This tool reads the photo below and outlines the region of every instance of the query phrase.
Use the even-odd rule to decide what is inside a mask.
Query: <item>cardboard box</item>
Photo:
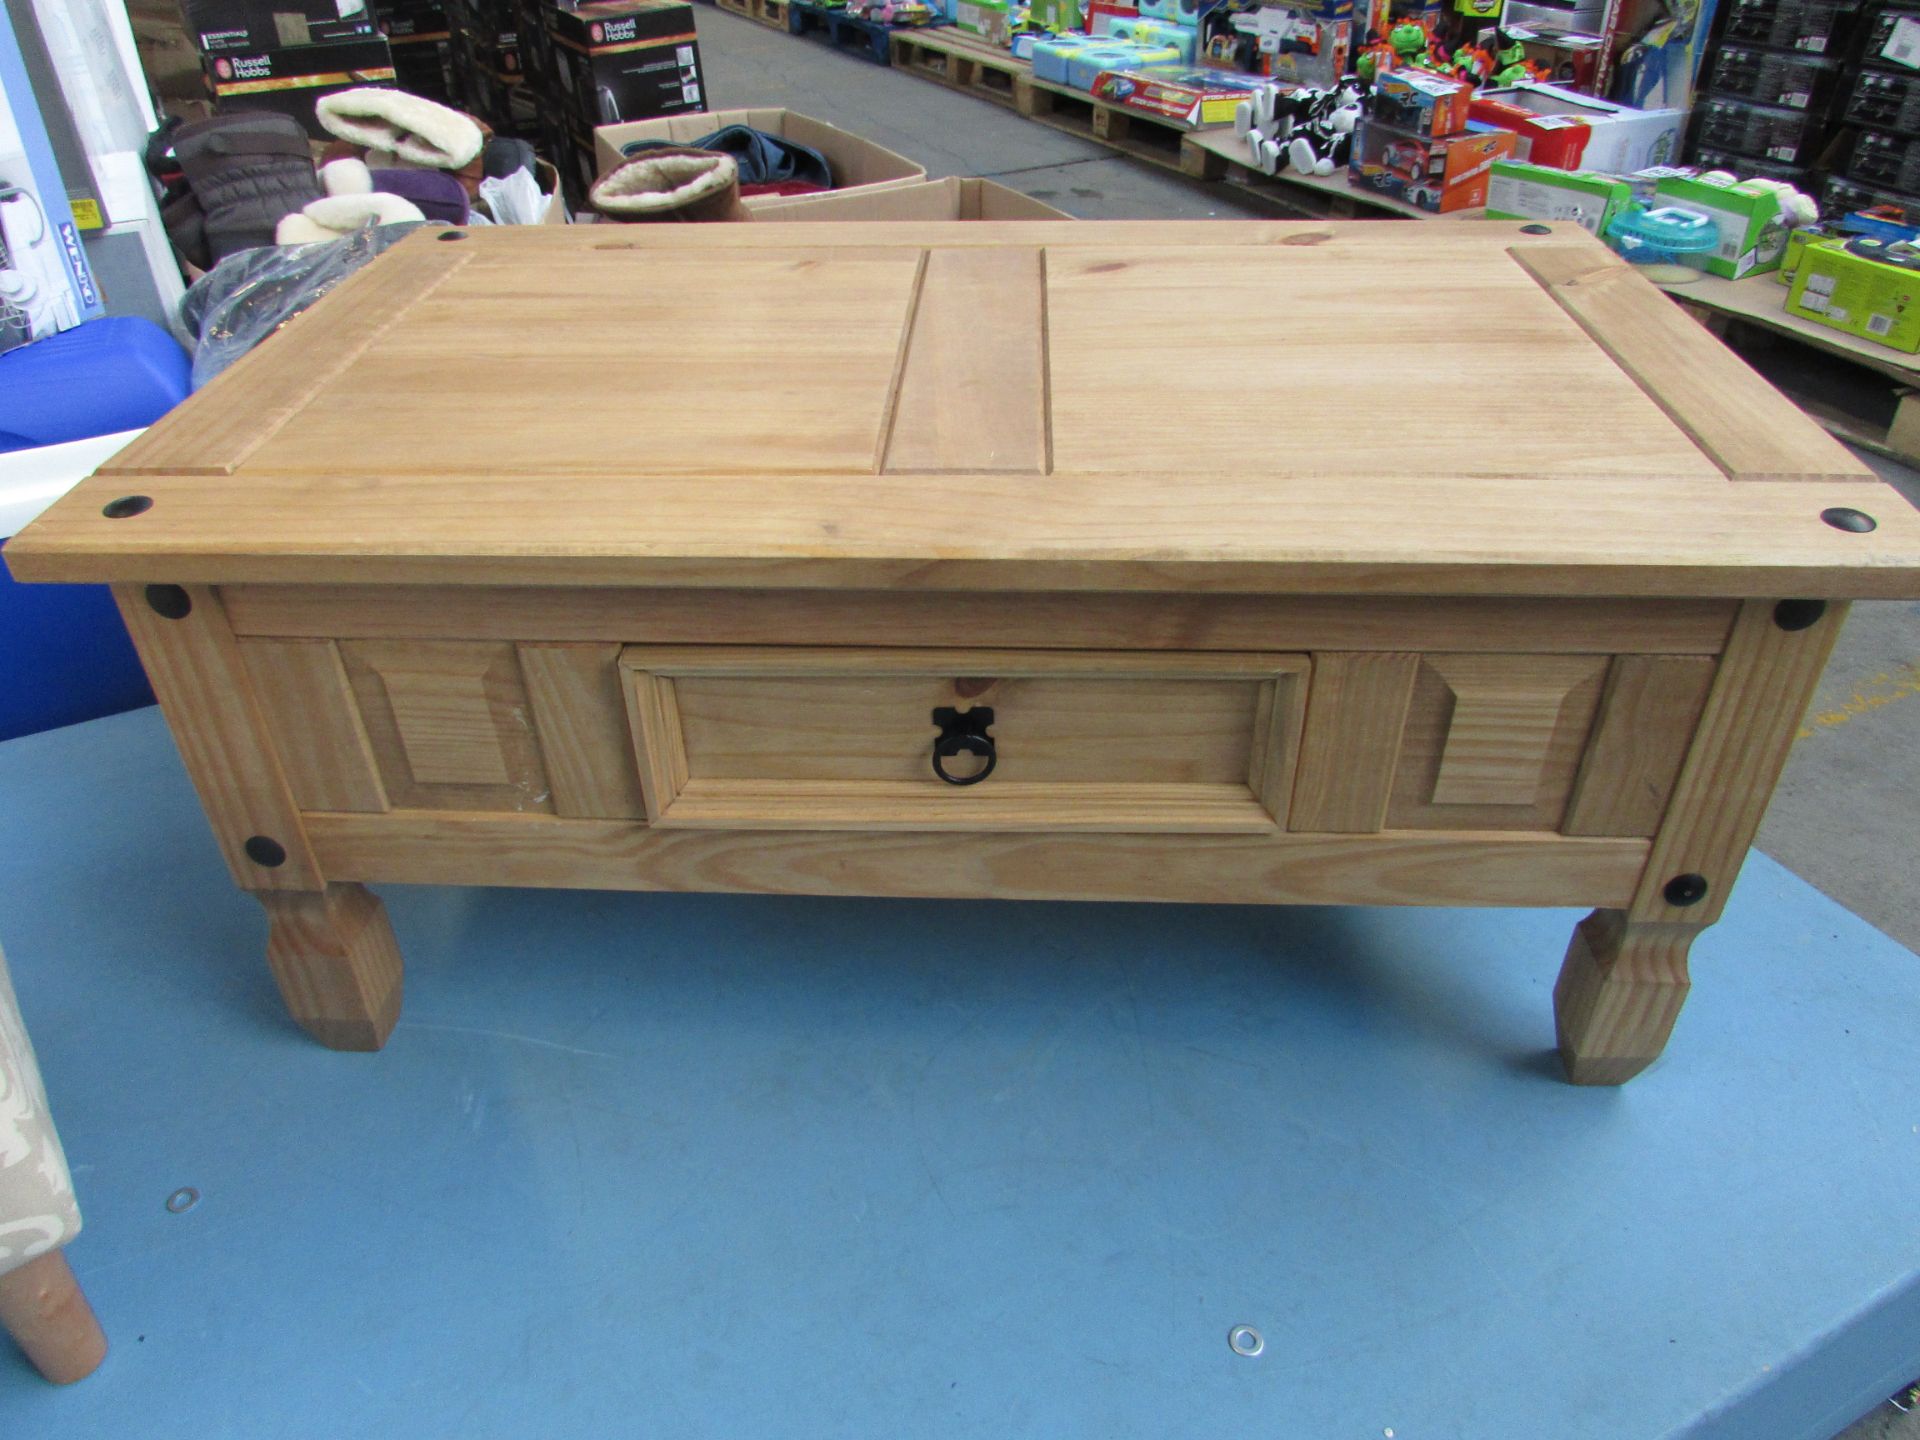
[[[1374,120],[1364,120],[1355,130],[1348,177],[1353,185],[1386,194],[1423,209],[1443,214],[1486,204],[1494,162],[1512,158],[1517,139],[1510,131],[1474,128],[1463,134],[1445,137],[1422,136],[1392,129]]]
[[[224,52],[251,53],[368,36],[376,32],[375,16],[369,0],[185,0],[182,6],[189,36],[202,55]]]
[[[1513,132],[1517,138],[1515,157],[1530,164],[1571,171],[1583,169],[1591,128],[1584,118],[1566,115],[1542,115],[1494,98],[1474,97],[1469,106],[1470,119]]]
[[[1475,98],[1496,101],[1539,115],[1564,115],[1586,120],[1590,131],[1581,161],[1584,170],[1621,176],[1650,166],[1670,163],[1678,154],[1686,112],[1676,109],[1639,110],[1552,85],[1527,82],[1504,88],[1482,89]]]
[[[1198,53],[1201,63],[1212,67],[1263,75],[1287,83],[1331,89],[1349,69],[1354,28],[1352,21],[1319,19],[1278,4],[1249,4],[1242,0],[1233,0],[1205,12],[1200,20]]]
[[[571,111],[581,122],[593,127],[705,110],[706,98],[692,7],[683,0],[597,0],[572,11],[543,8],[544,43],[522,48],[539,54],[541,70],[535,81],[541,97]]]
[[[1725,279],[1737,279],[1779,266],[1789,230],[1780,214],[1778,191],[1745,183],[1718,185],[1699,178],[1671,177],[1655,184],[1653,206],[1671,206],[1713,218],[1718,227],[1719,243],[1716,251],[1683,257],[1683,262]]]
[[[1920,144],[1904,137],[1882,132],[1867,131],[1860,134],[1845,169],[1846,176],[1861,184],[1910,193],[1920,193]]]
[[[988,180],[973,178],[952,178],[921,183],[812,196],[770,197],[765,205],[756,208],[755,221],[1026,221],[1067,220],[1075,218],[1030,196]]]
[[[1108,38],[1150,46],[1171,48],[1178,52],[1178,64],[1193,65],[1195,57],[1196,32],[1193,27],[1156,19],[1141,18],[1130,20],[1108,20],[1106,33]]]
[[[1007,0],[957,0],[954,9],[953,23],[961,31],[975,35],[992,44],[1003,46],[1009,45],[1011,31]]]
[[[1856,211],[1877,209],[1904,223],[1920,226],[1920,195],[1912,194],[1858,183],[1841,176],[1833,176],[1826,181],[1821,191],[1821,208],[1823,215],[1836,216]]]
[[[1619,178],[1501,159],[1492,165],[1486,203],[1488,219],[1569,221],[1602,238],[1614,217],[1633,199],[1630,186]]]
[[[1897,131],[1913,134],[1920,133],[1920,72],[1899,72],[1876,70],[1864,70],[1857,74],[1844,114],[1845,121],[1879,131]]]
[[[1811,165],[1825,128],[1824,112],[1812,113],[1805,110],[1761,104],[1736,97],[1711,94],[1701,97],[1694,109],[1694,143],[1698,146],[1798,166]]]
[[[1091,93],[1102,73],[1176,64],[1179,53],[1170,47],[1152,47],[1120,41],[1099,42],[1069,53],[1066,60],[1066,84],[1074,89]]]
[[[360,86],[394,86],[396,76],[386,38],[377,34],[354,40],[245,53],[222,53],[205,57],[205,68],[216,112],[272,111],[294,117],[317,139],[332,139],[316,122],[314,106],[325,95]]]
[[[1166,66],[1124,71],[1103,71],[1096,79],[1092,92],[1093,97],[1190,128],[1231,123],[1236,106],[1267,83],[1259,79],[1201,67]]]
[[[1807,227],[1789,231],[1780,264],[1774,273],[1778,283],[1785,287],[1791,287],[1808,247],[1844,245],[1847,237],[1833,234],[1818,227]]]
[[[1715,54],[1707,78],[1708,87],[1719,94],[1738,97],[1764,105],[1825,113],[1841,72],[1840,61],[1817,56],[1738,45],[1723,45]]]
[[[1906,353],[1920,352],[1920,252],[1908,247],[1888,247],[1880,253],[1910,256],[1904,263],[1889,263],[1865,253],[1877,243],[1858,239],[1837,247],[1810,245],[1804,250],[1786,301],[1787,312]]]
[[[1441,137],[1466,130],[1472,87],[1461,81],[1422,70],[1412,68],[1389,71],[1378,76],[1373,87],[1371,114],[1385,126],[1414,133]]]
[[[1855,8],[1855,0],[1727,0],[1721,43],[1751,43],[1815,54],[1839,54],[1844,48],[1847,24]]]
[[[873,142],[813,118],[782,109],[740,109],[597,127],[594,131],[594,163],[601,175],[623,162],[621,146],[636,140],[652,140],[684,145],[732,124],[742,124],[813,147],[825,156],[833,173],[836,194],[852,190],[880,188],[925,182],[926,168]],[[756,210],[782,197],[753,196],[743,202]]]

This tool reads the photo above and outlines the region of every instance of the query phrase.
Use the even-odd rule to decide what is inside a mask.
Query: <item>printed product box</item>
[[[1178,59],[1178,52],[1168,47],[1150,47],[1121,42],[1098,42],[1071,52],[1066,58],[1066,84],[1073,89],[1091,92],[1100,74],[1104,72],[1174,64]]]
[[[1790,287],[1796,277],[1799,266],[1809,246],[1828,246],[1843,245],[1847,237],[1835,235],[1818,227],[1808,227],[1789,231],[1779,267],[1775,271],[1775,278],[1782,286]]]
[[[1140,0],[1137,7],[1139,17],[1169,23],[1184,25],[1191,28],[1197,27],[1201,14],[1218,0]]]
[[[1656,184],[1652,204],[1671,206],[1710,217],[1717,223],[1719,242],[1717,250],[1683,258],[1685,262],[1721,278],[1736,279],[1775,268],[1780,262],[1788,231],[1779,211],[1778,193],[1769,188],[1743,183],[1722,186],[1697,178],[1668,178]]]
[[[1633,199],[1631,189],[1623,179],[1513,161],[1500,160],[1492,165],[1486,205],[1488,218],[1573,222],[1597,236],[1604,236],[1607,224]]]
[[[1809,165],[1814,158],[1824,126],[1824,114],[1786,107],[1765,105],[1734,97],[1711,94],[1701,97],[1694,109],[1694,142],[1697,146],[1724,150],[1792,165]]]
[[[1011,30],[1007,0],[959,0],[954,9],[954,25],[960,30],[978,36],[992,44],[1005,46],[1010,42]]]
[[[1088,22],[1082,0],[1034,0],[1029,9],[1029,23],[1041,30],[1058,32],[1082,30]]]
[[[732,124],[746,125],[816,149],[827,159],[833,176],[835,194],[857,189],[924,183],[926,168],[874,142],[818,120],[785,109],[728,109],[705,114],[676,116],[596,128],[593,133],[594,162],[601,175],[623,162],[622,146],[640,139],[685,145]],[[779,197],[749,196],[742,203],[755,210]]]
[[[1863,184],[1907,192],[1920,193],[1920,144],[1903,136],[1869,131],[1860,135],[1845,169],[1848,177]]]
[[[705,110],[705,92],[692,7],[683,0],[599,0],[573,10],[545,9],[543,59],[550,59],[551,73],[541,77],[540,93],[589,127]]]
[[[1541,115],[1497,99],[1474,97],[1469,104],[1469,117],[1475,121],[1512,132],[1517,136],[1516,158],[1531,164],[1572,171],[1583,168],[1585,152],[1591,135],[1591,127],[1586,119],[1565,115]]]
[[[1884,132],[1890,130],[1920,135],[1920,72],[1910,74],[1866,69],[1857,74],[1844,115],[1845,121]]]
[[[1881,210],[1904,224],[1920,225],[1920,196],[1859,183],[1840,176],[1833,176],[1826,181],[1821,192],[1820,203],[1823,216],[1833,218],[1864,210]]]
[[[1846,27],[1855,9],[1854,0],[1727,0],[1722,43],[1751,43],[1821,55],[1837,54],[1845,47]]]
[[[1196,30],[1192,27],[1162,20],[1141,18],[1132,20],[1108,20],[1107,38],[1146,45],[1170,47],[1178,52],[1180,64],[1191,65],[1195,61]]]
[[[1504,88],[1487,88],[1477,93],[1476,98],[1508,104],[1537,115],[1565,115],[1586,120],[1590,131],[1580,162],[1583,168],[1595,172],[1624,175],[1650,166],[1670,163],[1678,154],[1686,112],[1675,108],[1640,110],[1548,84],[1527,82]]]
[[[256,52],[361,37],[375,33],[375,18],[367,0],[184,0],[183,9],[188,35],[202,55],[220,52]]]
[[[1810,167],[1786,164],[1781,162],[1737,154],[1707,146],[1696,145],[1690,154],[1698,170],[1724,170],[1743,179],[1764,178],[1778,180],[1810,193]]]
[[[388,42],[377,34],[354,40],[245,53],[220,53],[204,57],[203,61],[216,112],[272,111],[292,116],[316,139],[330,138],[315,120],[314,104],[323,96],[359,86],[392,86],[396,79]]]
[[[1089,35],[1067,34],[1036,41],[1032,48],[1031,60],[1034,79],[1059,86],[1067,84],[1067,63],[1069,56],[1081,48],[1097,43]]]
[[[1371,114],[1383,125],[1413,133],[1440,136],[1458,133],[1466,129],[1472,87],[1459,80],[1417,69],[1403,69],[1382,73],[1374,83]]]
[[[1392,196],[1422,209],[1442,213],[1477,207],[1487,202],[1493,163],[1513,156],[1517,138],[1509,131],[1479,128],[1449,137],[1421,136],[1395,130],[1366,119],[1356,128],[1349,168],[1350,183]]]
[[[1889,62],[1911,68],[1920,68],[1920,11],[1908,8],[1886,8],[1875,11],[1868,23],[1862,47],[1862,58],[1870,64]]]
[[[1803,253],[1784,307],[1789,313],[1907,353],[1920,352],[1920,251],[1911,246],[1856,239],[1842,246],[1809,245]]]
[[[1214,70],[1184,66],[1165,66],[1126,71],[1106,71],[1097,76],[1092,93],[1094,97],[1192,128],[1232,122],[1235,106],[1259,89],[1264,81]]]
[[[1349,67],[1354,27],[1352,21],[1320,19],[1280,5],[1250,3],[1246,0],[1233,0],[1205,12],[1199,25],[1198,56],[1204,65],[1266,76],[1289,83],[1331,89]]]
[[[1827,103],[1836,86],[1841,69],[1840,61],[1816,56],[1741,46],[1722,46],[1715,55],[1708,77],[1708,88],[1723,95],[1735,96],[1765,105],[1825,113]]]

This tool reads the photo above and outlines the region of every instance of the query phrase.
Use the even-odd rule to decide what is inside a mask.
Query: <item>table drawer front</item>
[[[635,646],[620,657],[648,818],[662,827],[1260,832],[1284,827],[1309,666],[1304,657],[1290,655]]]
[[[1656,832],[1698,721],[1716,665],[1712,656],[1349,652],[1315,654],[1314,684],[1290,826],[1296,831],[1367,832],[1386,830],[1524,830],[1600,836],[1650,836]]]

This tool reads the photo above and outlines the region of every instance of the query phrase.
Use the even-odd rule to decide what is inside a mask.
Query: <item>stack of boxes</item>
[[[552,155],[572,203],[580,205],[596,174],[593,133],[596,127],[703,111],[708,108],[692,7],[686,0],[585,0],[573,8],[562,8],[552,0],[509,0],[519,8],[519,65],[525,81],[520,98],[531,111],[539,136]]]
[[[450,62],[454,83],[454,103],[486,123],[496,135],[532,140],[541,132],[532,95],[525,92],[521,45],[523,24],[521,0],[445,0],[449,31]]]
[[[1857,0],[1727,0],[1719,42],[1703,68],[1704,93],[1695,101],[1688,160],[1704,167],[1783,181],[1810,192],[1816,188],[1811,178],[1831,135],[1834,110],[1842,91]]]
[[[199,52],[216,112],[268,110],[291,115],[317,136],[323,135],[314,118],[314,103],[326,94],[362,85],[394,85],[396,74],[387,38],[380,32],[369,0],[186,0],[183,7],[189,35]]]
[[[1370,113],[1355,130],[1349,167],[1350,183],[1385,193],[1421,209],[1442,213],[1485,205],[1494,164],[1514,156],[1518,138],[1513,132],[1470,121],[1471,88],[1460,81],[1415,69],[1389,71],[1377,79]]]
[[[1920,11],[1888,8],[1873,14],[1865,26],[1857,68],[1843,102],[1842,121],[1859,132],[1839,173],[1828,180],[1822,197],[1824,209],[1833,214],[1878,205],[1892,205],[1914,220],[1920,220]]]
[[[397,87],[444,104],[456,103],[451,62],[451,29],[445,0],[376,0],[374,7],[377,23],[389,44]]]

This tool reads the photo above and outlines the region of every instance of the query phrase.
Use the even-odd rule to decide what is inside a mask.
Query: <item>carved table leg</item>
[[[70,1384],[91,1374],[101,1363],[107,1351],[107,1340],[62,1251],[56,1248],[0,1276],[0,1324],[45,1378],[56,1384]]]
[[[268,961],[290,1015],[322,1045],[339,1050],[372,1051],[382,1047],[398,1020],[402,996],[402,960],[382,903],[361,885],[337,883],[317,892],[274,891],[257,893],[270,918]]]
[[[1659,1056],[1688,990],[1687,952],[1695,936],[1719,918],[1770,798],[1845,614],[1845,607],[1810,600],[1746,601],[1735,620],[1682,770],[1653,843],[1636,892],[1625,909],[1598,909],[1577,927],[1555,989],[1556,1030],[1569,1080],[1581,1084],[1618,1084],[1637,1074]]]
[[[1657,1058],[1668,1039],[1689,988],[1687,953],[1700,927],[1632,921],[1621,910],[1596,910],[1576,927],[1554,993],[1557,1041],[1570,1082],[1578,1084],[1617,1085],[1631,1078]]]

